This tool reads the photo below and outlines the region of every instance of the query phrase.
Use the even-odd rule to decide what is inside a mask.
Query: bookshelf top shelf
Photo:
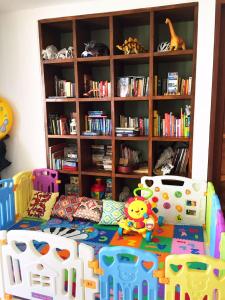
[[[161,101],[176,100],[184,101],[187,100],[191,100],[192,98],[192,96],[190,95],[164,95],[160,96],[154,96],[151,98],[155,101]]]

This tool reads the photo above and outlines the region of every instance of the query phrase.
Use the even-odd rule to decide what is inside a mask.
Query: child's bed
[[[15,215],[19,218],[27,207],[33,184],[36,189],[50,192],[58,190],[58,180],[57,173],[51,170],[40,169],[33,172],[22,172],[14,177],[14,187],[11,181],[2,184],[0,191],[0,218],[9,210],[1,229],[6,229],[10,227],[10,231],[0,231],[0,297],[5,298],[6,294],[31,299],[72,299],[81,300],[102,299],[147,300],[154,299],[179,300],[225,299],[225,263],[221,260],[225,258],[225,224],[218,198],[213,188],[212,184],[208,184],[207,199],[206,204],[206,184],[201,184],[189,179],[170,177],[142,177],[142,183],[145,187],[148,183],[154,191],[153,202],[158,211],[170,225],[164,225],[154,229],[152,242],[147,242],[138,235],[133,234],[122,237],[118,235],[116,226],[107,226],[76,220],[71,223],[55,218],[46,222],[28,219],[21,219],[16,224],[13,216],[15,195]],[[221,258],[218,261],[212,257]],[[205,218],[205,205],[206,209],[206,221]]]

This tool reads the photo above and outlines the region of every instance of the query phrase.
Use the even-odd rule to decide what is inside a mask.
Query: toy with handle
[[[152,232],[156,224],[159,223],[159,220],[155,213],[153,212],[151,203],[147,200],[153,196],[153,192],[150,188],[145,188],[139,184],[139,187],[134,190],[134,197],[129,198],[125,205],[124,211],[126,218],[120,220],[119,225],[118,233],[121,235],[125,234],[131,231],[137,232],[143,236],[147,241],[151,241]],[[140,196],[136,193],[139,191],[145,191],[145,197]],[[162,223],[162,219],[160,217],[160,223]]]

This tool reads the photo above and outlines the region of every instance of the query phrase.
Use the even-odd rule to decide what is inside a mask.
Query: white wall
[[[121,1],[94,0],[87,2],[81,1],[72,5],[65,5],[13,12],[0,15],[0,95],[8,99],[13,107],[15,118],[14,127],[7,142],[8,152],[6,157],[14,163],[1,174],[6,177],[14,175],[17,172],[26,169],[31,169],[37,167],[46,166],[45,151],[43,101],[39,52],[38,27],[37,20],[47,18],[58,17],[100,12],[121,10],[145,7],[159,6],[159,0],[139,0]],[[199,0],[198,43],[197,58],[196,81],[195,115],[194,126],[193,157],[193,178],[207,180],[207,171],[208,153],[212,74],[213,54],[215,11],[215,0]],[[194,2],[191,0],[161,0],[160,5],[178,4],[183,3]]]

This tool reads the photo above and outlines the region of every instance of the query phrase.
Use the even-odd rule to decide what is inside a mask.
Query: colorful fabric
[[[26,211],[24,215],[24,217],[29,217],[41,219],[45,220],[49,220],[51,215],[52,209],[57,199],[58,195],[58,193],[49,193],[38,191],[33,190],[32,198]]]
[[[80,204],[79,199],[76,197],[72,195],[67,195],[69,196],[62,195],[59,199],[55,204],[51,215],[57,217],[70,221],[74,220],[73,219],[73,216]]]
[[[99,224],[108,225],[117,225],[120,220],[124,217],[124,203],[111,200],[103,200],[103,212],[102,217]]]
[[[74,214],[74,218],[82,219],[87,220],[98,223],[100,221],[102,214],[102,209],[103,209],[102,205],[102,201],[99,201],[95,199],[85,197],[82,197],[78,198],[80,202],[80,205]]]

